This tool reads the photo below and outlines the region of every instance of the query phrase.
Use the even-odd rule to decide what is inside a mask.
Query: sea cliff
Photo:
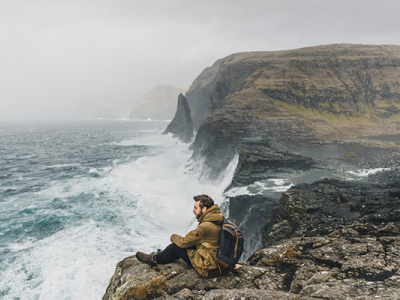
[[[134,257],[129,257],[119,263],[103,299],[157,298],[162,299],[269,299],[366,299],[378,298],[393,299],[400,297],[399,259],[400,207],[400,143],[379,140],[375,136],[383,134],[400,134],[400,46],[338,44],[283,51],[238,53],[219,60],[196,78],[186,94],[194,129],[198,131],[191,147],[193,152],[192,160],[203,162],[203,173],[211,180],[218,178],[235,157],[238,162],[235,173],[227,192],[240,189],[247,192],[231,197],[227,208],[230,218],[237,219],[245,233],[247,246],[255,251],[239,271],[214,278],[201,278],[183,263],[178,262],[153,268],[139,263]],[[362,180],[348,180],[342,173],[371,168],[387,168]],[[283,193],[272,193],[268,187],[275,179],[292,183]],[[176,120],[187,119],[187,110],[180,110],[186,113],[185,118],[176,114]]]
[[[358,145],[365,145],[369,140],[359,138],[382,134],[399,133],[400,129],[400,46],[349,45],[341,44],[312,47],[287,51],[239,53],[218,61],[210,69],[206,69],[194,82],[187,92],[187,98],[192,111],[195,129],[198,130],[194,144],[194,159],[202,158],[211,178],[219,176],[234,155],[240,155],[240,165],[233,184],[248,184],[259,179],[249,177],[246,173],[263,172],[262,177],[266,177],[271,170],[269,166],[278,164],[280,169],[291,169],[294,164],[302,169],[308,169],[312,166],[307,156],[299,157],[299,152],[292,149],[302,146],[309,147],[334,146],[352,142]],[[283,155],[288,161],[282,165],[279,161]]]

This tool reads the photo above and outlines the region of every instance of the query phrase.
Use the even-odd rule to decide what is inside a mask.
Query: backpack
[[[217,253],[216,260],[221,267],[227,268],[234,265],[238,262],[241,255],[244,250],[244,237],[240,229],[237,224],[233,221],[226,219],[224,219],[221,230],[220,239],[220,245]]]

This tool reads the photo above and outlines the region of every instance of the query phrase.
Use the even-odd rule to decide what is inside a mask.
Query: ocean
[[[191,152],[188,145],[171,136],[162,134],[170,121],[92,120],[71,122],[0,122],[0,299],[101,299],[114,272],[117,262],[139,251],[150,252],[168,245],[171,233],[183,235],[197,225],[192,212],[194,195],[207,194],[224,208],[229,197],[244,194],[279,194],[298,182],[310,182],[328,176],[351,180],[363,178],[382,169],[343,169],[334,165],[328,170],[312,170],[307,173],[297,173],[291,178],[284,174],[276,179],[272,178],[244,187],[238,187],[225,191],[231,182],[238,161],[236,157],[218,180],[206,181],[207,175],[199,162],[190,163]],[[246,249],[250,253],[261,246],[260,229],[247,239],[252,242],[253,249]],[[324,155],[333,156],[338,154],[323,151]],[[315,149],[316,154],[321,153],[321,149]]]
[[[210,183],[199,180],[198,171],[188,164],[191,154],[189,146],[168,135],[161,134],[168,125],[168,121],[92,120],[71,122],[47,122],[0,123],[0,299],[100,299],[104,293],[118,261],[139,251],[149,252],[167,246],[172,233],[184,234],[196,226],[192,211],[194,194],[209,194],[220,205],[225,199],[224,190],[229,184],[235,168],[234,163],[219,180]]]

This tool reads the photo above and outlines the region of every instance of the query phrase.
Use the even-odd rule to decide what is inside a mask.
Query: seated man
[[[217,204],[207,195],[199,195],[193,197],[195,201],[193,212],[199,223],[198,227],[195,230],[188,232],[184,238],[174,233],[170,239],[172,243],[162,251],[156,254],[146,254],[142,252],[137,252],[136,256],[139,261],[154,266],[157,264],[166,264],[181,258],[189,265],[195,269],[200,275],[205,277],[209,276],[211,270],[213,274],[221,272],[221,268],[215,259],[219,246],[221,227],[224,217]]]

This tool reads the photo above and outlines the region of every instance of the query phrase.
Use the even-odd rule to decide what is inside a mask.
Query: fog
[[[216,60],[236,52],[280,50],[332,43],[400,44],[400,22],[397,15],[400,5],[398,1],[336,0],[282,0],[278,1],[254,0],[187,1],[183,0],[111,0],[61,1],[39,0],[0,0],[0,120],[17,119],[57,119],[93,117],[107,103],[123,105],[139,100],[148,91],[160,84],[189,86],[200,72]]]

